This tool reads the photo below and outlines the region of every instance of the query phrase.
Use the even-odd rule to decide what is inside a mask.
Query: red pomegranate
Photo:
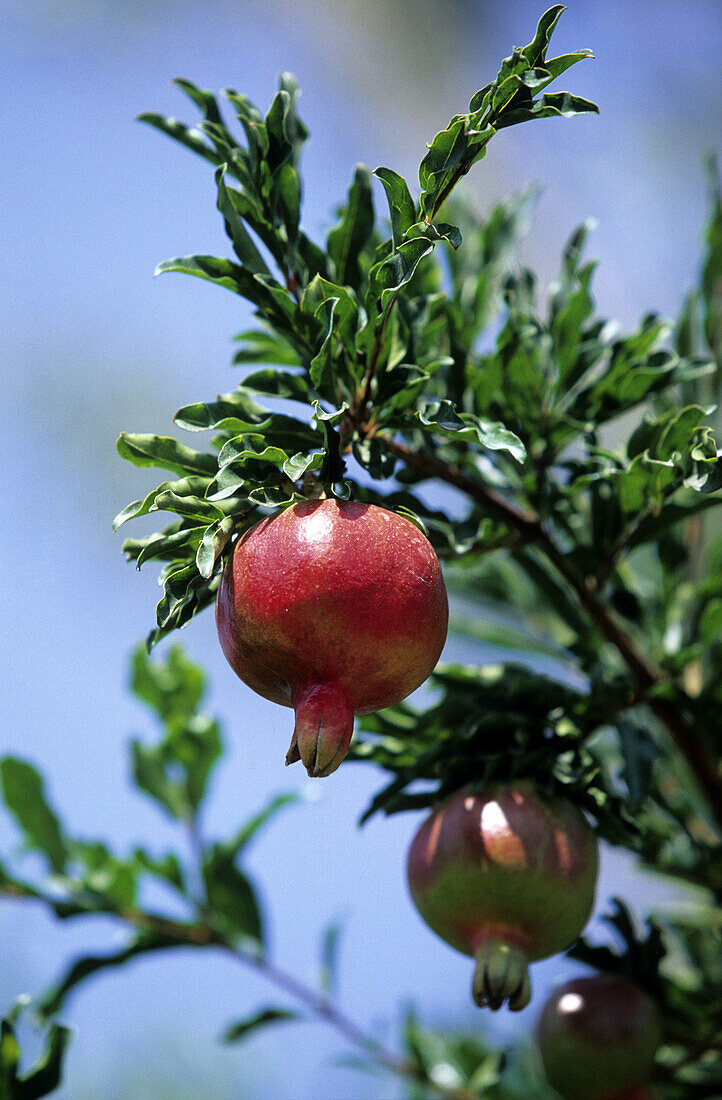
[[[431,544],[413,522],[375,505],[326,499],[299,503],[254,525],[240,538],[224,572],[216,603],[217,627],[223,651],[236,674],[257,693],[280,704],[295,708],[296,723],[286,763],[302,759],[310,776],[326,776],[335,770],[344,758],[353,733],[354,715],[371,712],[398,702],[423,683],[437,663],[447,635],[448,605],[441,569]]]
[[[639,986],[625,978],[613,975],[596,975],[572,980],[561,987],[548,1000],[538,1021],[537,1038],[548,1082],[567,1100],[636,1100],[652,1095],[645,1087],[652,1077],[656,1051],[661,1042],[661,1025],[658,1010],[654,1002]]]
[[[496,1010],[506,1002],[513,1011],[526,1007],[531,995],[528,964],[566,949],[581,934],[593,907],[598,861],[596,838],[579,809],[564,798],[543,796],[531,781],[524,780],[513,783],[494,783],[480,793],[466,787],[432,812],[415,835],[408,856],[408,877],[412,898],[422,918],[438,935],[456,949],[477,959],[471,994],[478,1005]]]

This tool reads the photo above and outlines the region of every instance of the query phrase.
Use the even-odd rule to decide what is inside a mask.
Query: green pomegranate
[[[480,792],[466,787],[434,810],[417,831],[408,853],[408,878],[412,899],[426,924],[452,947],[477,959],[471,994],[478,1005],[496,1010],[506,1002],[514,1012],[527,1006],[531,993],[528,964],[565,950],[579,937],[593,908],[598,862],[596,837],[580,810],[565,798],[543,795],[530,780],[512,783],[495,783]]]
[[[599,975],[575,979],[565,984],[549,998],[538,1021],[537,1038],[547,1079],[565,1100],[641,1100],[652,1095],[646,1088],[653,1074],[656,1051],[661,1041],[661,1022],[656,1004],[639,986],[623,977],[612,975]]]
[[[311,776],[326,776],[335,770],[344,758],[353,733],[354,715],[374,711],[400,701],[423,683],[434,668],[447,637],[448,605],[440,564],[429,541],[416,526],[404,517],[374,505],[326,499],[300,502],[254,525],[238,540],[224,572],[216,603],[217,627],[222,648],[235,673],[258,694],[295,710],[295,728],[286,763],[302,760]]]

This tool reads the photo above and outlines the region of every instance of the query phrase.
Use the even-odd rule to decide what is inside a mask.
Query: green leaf
[[[173,118],[168,118],[156,113],[147,112],[138,116],[137,121],[145,123],[157,129],[215,165],[219,164],[221,159],[216,151],[205,142],[203,133],[199,129],[190,128]]]
[[[565,5],[557,4],[551,7],[540,17],[533,40],[520,51],[531,69],[540,63],[544,64],[547,50],[554,30],[565,9]]]
[[[224,178],[228,166],[224,164],[219,167],[215,174],[216,185],[218,192],[218,208],[224,219],[226,233],[232,242],[237,258],[248,271],[254,274],[260,272],[270,276],[269,270],[247,230],[226,186]]]
[[[364,165],[357,165],[346,203],[340,214],[340,223],[328,233],[327,246],[328,253],[334,265],[336,282],[342,286],[351,286],[357,291],[361,289],[362,275],[360,259],[371,237],[375,221],[370,173]]]
[[[321,468],[324,461],[324,454],[320,452],[309,454],[300,452],[290,457],[283,465],[282,468],[283,473],[292,481],[296,481],[303,477],[307,471]]]
[[[243,388],[249,391],[270,396],[274,396],[306,404],[310,404],[312,391],[307,380],[301,375],[294,374],[273,368],[268,370],[258,371],[246,376],[243,381]]]
[[[510,110],[503,114],[495,125],[499,129],[531,120],[550,117],[569,117],[586,113],[600,113],[597,104],[580,96],[573,95],[567,92],[543,94],[531,107],[522,107]]]
[[[16,1034],[17,1011],[12,1016],[3,1018],[0,1027],[0,1094],[4,1100],[37,1100],[54,1092],[61,1085],[63,1061],[71,1033],[69,1029],[54,1023],[49,1027],[41,1054],[27,1072],[19,1074],[18,1069],[21,1053]]]
[[[321,958],[321,973],[320,982],[321,990],[328,995],[334,995],[337,983],[337,968],[339,945],[342,929],[339,923],[331,923],[325,930],[322,941]]]
[[[209,579],[213,574],[218,559],[228,542],[234,530],[234,520],[229,517],[225,517],[210,526],[206,529],[196,555],[196,565],[201,576],[205,579]]]
[[[172,525],[163,532],[157,532],[140,539],[125,539],[122,545],[122,550],[129,560],[135,560],[139,569],[146,561],[157,559],[169,561],[177,559],[185,554],[189,561],[194,557],[206,529],[205,524],[178,529],[178,525]]]
[[[179,495],[170,489],[157,493],[150,511],[161,510],[171,511],[182,517],[200,522],[212,523],[223,518],[224,513],[210,500],[192,495]]]
[[[0,776],[5,804],[23,832],[28,846],[44,854],[52,871],[60,875],[65,869],[68,857],[68,847],[59,818],[46,800],[43,778],[30,763],[11,756],[5,756],[0,762]]]
[[[269,1007],[259,1010],[246,1018],[236,1022],[228,1027],[223,1034],[223,1041],[227,1043],[236,1043],[246,1039],[252,1033],[271,1024],[282,1022],[297,1021],[303,1018],[299,1012]]]
[[[423,214],[428,215],[432,213],[436,200],[444,185],[451,177],[452,172],[462,164],[467,151],[468,141],[466,131],[466,121],[469,116],[455,116],[447,127],[435,135],[419,168],[419,182],[421,189],[420,207]]]
[[[286,163],[280,168],[277,187],[278,191],[278,202],[287,237],[292,244],[297,241],[299,230],[301,194],[301,186],[298,174],[290,163]]]
[[[617,726],[624,763],[622,775],[629,793],[629,807],[632,812],[638,811],[650,791],[653,765],[659,754],[659,750],[647,730],[623,716],[617,722]]]
[[[335,426],[341,419],[347,409],[346,405],[332,413],[326,413],[318,402],[313,402],[314,418],[322,425],[325,435],[325,443],[324,458],[320,473],[320,479],[324,485],[333,486],[342,480],[346,469],[346,464],[341,451],[341,443],[340,436]]]
[[[247,877],[235,864],[235,854],[222,843],[217,843],[207,850],[202,869],[209,907],[217,924],[230,938],[254,941],[258,948],[263,942],[262,917],[253,887]]]
[[[138,787],[160,804],[172,817],[189,820],[194,817],[203,799],[210,774],[222,751],[220,729],[217,723],[204,715],[194,715],[189,719],[178,719],[167,723],[165,737],[155,745],[144,745],[137,741],[131,743],[134,782]]]
[[[315,429],[307,423],[279,413],[270,413],[256,405],[242,386],[237,391],[223,395],[214,402],[193,404],[185,407],[176,414],[175,420],[180,426],[192,431],[215,430],[223,431],[232,436],[257,433],[267,437],[269,444],[278,442],[285,449],[299,449],[318,446],[319,441]]]
[[[179,585],[178,595],[167,589],[173,578],[164,581],[166,592],[156,609],[156,619],[158,626],[146,637],[146,648],[149,652],[155,645],[172,631],[181,628],[197,614],[214,603],[220,580],[220,574],[215,574],[209,581],[203,581],[194,564],[185,575],[184,585]]]
[[[524,462],[526,453],[523,443],[515,434],[501,424],[485,421],[473,414],[457,412],[453,403],[446,398],[439,401],[425,402],[418,414],[418,419],[422,425],[444,435],[461,441],[479,444],[490,450],[507,450],[519,463]]]
[[[344,288],[335,288],[317,275],[307,292],[318,282],[324,284],[323,292],[328,293],[330,289],[338,290],[339,297],[326,297],[314,311],[314,316],[323,326],[319,347],[309,365],[309,375],[312,384],[321,397],[331,401],[338,400],[337,381],[344,382],[348,390],[354,376],[345,369],[349,360],[348,349],[351,342],[358,310],[356,304]],[[354,353],[351,361],[355,361]]]
[[[165,482],[153,490],[142,500],[135,501],[125,507],[113,520],[113,530],[117,531],[124,523],[131,519],[148,514],[152,511],[158,510],[157,498],[164,498],[167,503],[186,497],[196,499],[205,492],[210,482],[210,478],[190,476],[178,481]],[[206,515],[202,518],[207,521]]]
[[[251,286],[250,277],[240,266],[226,259],[207,255],[189,255],[182,257],[176,257],[158,264],[154,272],[156,276],[165,273],[176,272],[188,274],[207,280],[241,295]],[[255,295],[249,299],[258,304]]]
[[[217,468],[215,456],[197,451],[183,445],[172,438],[150,434],[121,432],[117,444],[118,453],[125,459],[140,467],[158,467],[183,475],[214,476]]]
[[[355,440],[353,444],[353,454],[357,461],[368,471],[372,478],[382,480],[393,476],[396,465],[396,457],[387,451],[382,441],[376,436],[371,436],[370,438]]]
[[[72,864],[82,863],[82,869],[78,876],[82,890],[101,898],[115,908],[133,907],[137,898],[137,882],[138,868],[134,862],[118,858],[100,841],[88,842],[76,840],[72,842],[70,852]]]
[[[178,856],[170,851],[161,857],[155,857],[142,847],[136,847],[133,852],[133,858],[140,869],[167,883],[184,896],[186,896],[187,890],[183,868]]]
[[[141,645],[134,652],[132,658],[130,687],[136,697],[151,707],[161,721],[177,718],[189,719],[194,715],[201,703],[206,691],[205,676],[201,667],[188,659],[182,647],[177,645],[169,648],[163,661],[152,660]]]
[[[224,128],[223,121],[217,101],[212,93],[200,88],[188,79],[177,77],[170,82],[180,89],[203,112],[204,119]],[[232,142],[230,133],[227,138]]]
[[[224,287],[245,298],[257,307],[263,317],[283,334],[299,338],[296,316],[297,308],[290,293],[273,278],[261,272],[253,273],[245,267],[223,258],[205,255],[191,255],[171,259],[156,266],[155,275],[171,272],[178,272],[192,275]]]
[[[235,109],[236,116],[243,126],[248,142],[249,159],[256,171],[260,162],[267,155],[268,145],[267,134],[262,115],[246,96],[241,95],[231,88],[224,89],[225,96]]]
[[[298,803],[303,795],[289,792],[274,797],[267,806],[244,823],[232,839],[226,843],[225,848],[235,858],[244,852],[246,848],[255,838],[259,832],[285,808]]]
[[[284,366],[299,366],[301,361],[297,353],[283,338],[272,332],[249,330],[238,334],[234,339],[243,345],[234,356],[233,362],[237,364],[258,363],[267,363]],[[247,377],[243,383],[246,388],[252,388]],[[274,393],[274,390],[258,390],[258,392]],[[257,372],[261,375],[272,372]]]
[[[370,271],[369,280],[369,295],[372,303],[380,307],[382,319],[388,314],[399,292],[413,277],[421,261],[433,251],[435,242],[423,237],[418,237],[401,244],[392,255],[376,264]]]
[[[403,177],[389,168],[379,167],[374,171],[374,175],[381,180],[385,190],[389,206],[394,248],[398,247],[407,231],[417,222],[417,215],[416,206],[412,198],[407,184]]]
[[[72,963],[61,981],[42,998],[38,1005],[39,1010],[43,1018],[47,1018],[58,1013],[66,1004],[69,994],[90,977],[103,971],[123,966],[132,959],[158,950],[181,946],[188,947],[187,943],[155,933],[141,933],[126,946],[118,951],[109,954],[83,956]]]
[[[227,441],[223,446],[218,456],[218,465],[219,470],[232,463],[242,469],[249,459],[257,463],[271,465],[280,468],[289,456],[286,451],[278,447],[266,445],[266,437],[260,433],[249,433],[239,435]]]

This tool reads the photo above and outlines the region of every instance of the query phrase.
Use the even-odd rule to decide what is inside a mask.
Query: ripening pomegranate
[[[538,1021],[537,1038],[548,1082],[567,1100],[636,1100],[652,1095],[645,1087],[652,1077],[656,1051],[662,1041],[659,1012],[652,999],[636,984],[623,977],[614,975],[597,975],[572,980],[561,987],[548,1000]]]
[[[564,798],[544,796],[530,780],[512,783],[494,783],[480,793],[466,787],[432,812],[415,835],[408,854],[408,877],[412,898],[423,919],[438,935],[456,949],[477,959],[471,994],[478,1005],[496,1010],[506,1002],[514,1012],[527,1006],[531,993],[528,964],[567,949],[581,933],[593,908],[598,862],[596,837],[579,809]]]
[[[441,569],[431,544],[413,522],[375,505],[326,499],[300,502],[252,527],[239,539],[224,572],[216,603],[217,627],[223,651],[236,674],[258,694],[295,710],[295,728],[286,763],[301,759],[311,776],[327,776],[339,766],[347,751],[353,732],[354,717],[397,703],[422,684],[436,665],[447,635],[448,605]]]
[[[654,1094],[652,1090],[645,1086],[639,1086],[616,1094],[608,1100],[654,1100]]]

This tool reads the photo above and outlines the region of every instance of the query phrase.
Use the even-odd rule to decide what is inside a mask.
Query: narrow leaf
[[[223,1034],[223,1041],[227,1043],[236,1043],[246,1039],[252,1033],[273,1023],[295,1021],[303,1018],[299,1012],[269,1007],[258,1011],[245,1019],[236,1022],[228,1027]]]
[[[58,817],[46,800],[43,779],[36,769],[27,762],[7,755],[0,762],[0,775],[5,803],[24,833],[29,846],[40,851],[45,855],[52,870],[58,874],[64,871],[68,856],[67,843]]]

